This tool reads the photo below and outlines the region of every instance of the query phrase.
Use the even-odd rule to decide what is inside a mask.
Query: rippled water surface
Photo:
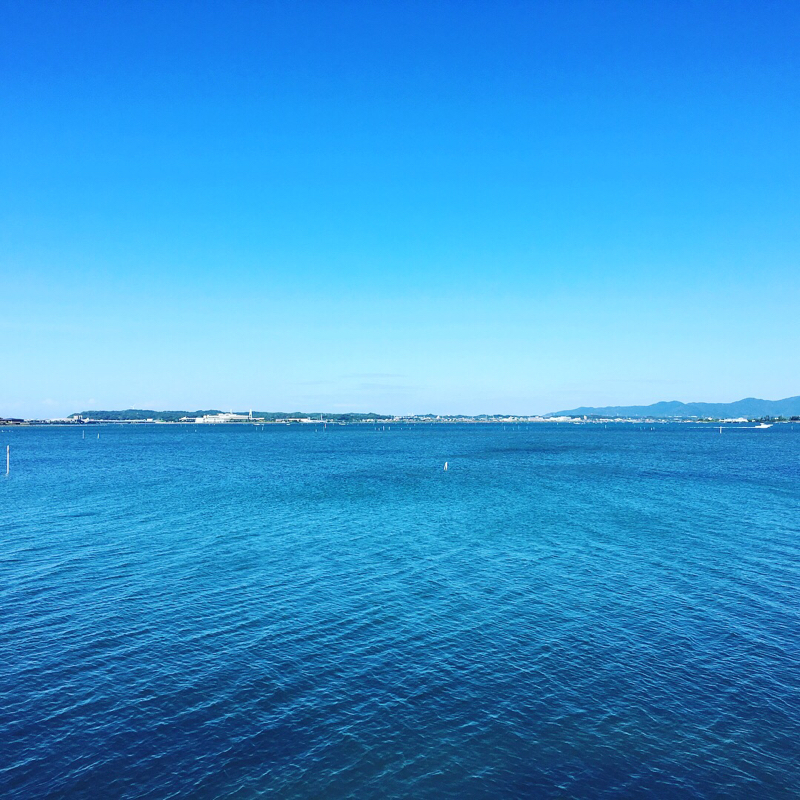
[[[0,793],[4,798],[505,797],[797,797],[800,784],[800,427],[723,431],[695,425],[649,426],[478,425],[373,428],[141,426],[75,428],[0,429],[0,445],[11,444],[12,472],[0,484]]]

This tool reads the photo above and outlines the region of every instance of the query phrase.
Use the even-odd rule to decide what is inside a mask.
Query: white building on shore
[[[211,415],[204,415],[201,417],[195,417],[193,422],[200,424],[215,424],[248,421],[253,419],[251,411],[249,415],[240,414],[236,414],[232,413],[223,413]]]

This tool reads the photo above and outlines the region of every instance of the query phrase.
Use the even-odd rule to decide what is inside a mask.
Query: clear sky
[[[786,2],[440,1],[80,2],[3,1],[0,6],[0,416],[58,416],[92,408],[343,410],[407,413],[538,413],[583,405],[784,397],[800,391],[800,2]]]

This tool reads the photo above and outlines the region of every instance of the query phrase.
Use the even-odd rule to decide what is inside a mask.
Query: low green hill
[[[98,410],[90,410],[72,414],[70,418],[80,417],[89,419],[113,421],[130,420],[141,421],[149,419],[168,422],[176,422],[185,417],[192,418],[223,413],[219,409],[188,411],[184,410],[162,411],[139,409],[127,409],[118,411]],[[321,415],[325,421],[342,422],[385,419],[389,416],[372,413],[357,413],[293,412],[267,412],[253,411],[253,417],[260,418],[270,421],[286,419],[311,418],[319,419]],[[247,415],[249,411],[234,413]]]

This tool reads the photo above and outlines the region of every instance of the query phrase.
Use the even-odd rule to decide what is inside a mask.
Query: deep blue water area
[[[6,798],[386,798],[620,798],[797,798],[800,788],[800,426],[723,430],[700,425],[482,425],[354,426],[112,426],[70,427],[0,429],[0,446],[11,445],[11,474],[0,480],[0,795]]]

